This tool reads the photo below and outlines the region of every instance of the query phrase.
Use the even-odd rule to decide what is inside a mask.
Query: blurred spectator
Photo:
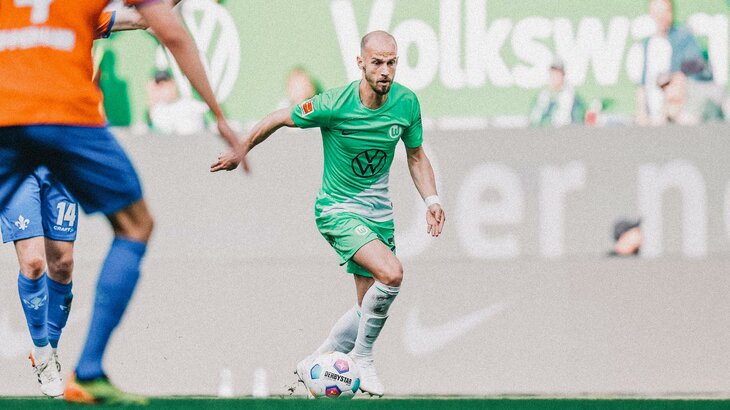
[[[102,56],[98,64],[98,68],[95,73],[95,80],[105,97],[102,102],[104,111],[109,125],[116,126],[130,126],[132,121],[131,106],[128,88],[128,83],[117,74],[116,54],[111,50],[104,50],[100,48],[98,49]]]
[[[190,98],[180,98],[174,81],[168,72],[164,70],[157,70],[148,85],[149,113],[150,124],[155,131],[166,134],[189,135],[204,131],[206,127],[205,118],[207,107],[203,102]]]
[[[614,224],[613,237],[615,242],[613,250],[608,254],[612,256],[634,256],[639,254],[641,245],[643,241],[643,235],[640,228],[640,219],[631,219],[625,218],[619,220]]]
[[[286,98],[281,101],[278,106],[280,108],[290,107],[312,97],[323,90],[321,88],[315,79],[302,67],[294,67],[287,76],[286,81]]]
[[[644,62],[642,73],[641,87],[636,92],[636,122],[640,125],[658,125],[666,122],[666,118],[664,105],[665,99],[661,89],[657,84],[657,79],[660,74],[667,72],[674,74],[681,71],[694,81],[712,81],[711,69],[694,35],[687,29],[676,24],[673,19],[673,5],[671,0],[649,0],[649,12],[656,25],[656,31],[654,35],[644,41]]]
[[[582,100],[576,93],[573,87],[566,83],[565,78],[565,67],[563,61],[559,59],[555,59],[551,64],[549,68],[549,83],[547,87],[540,92],[533,102],[529,117],[531,126],[553,126],[557,127],[567,125],[573,123],[582,123],[585,115],[585,105]]]
[[[723,105],[726,101],[727,97],[724,89],[713,82],[693,80],[681,71],[674,73],[664,72],[657,77],[657,86],[663,90],[664,96],[664,113],[666,121],[682,125],[694,125],[704,122],[721,121],[725,119],[725,114],[723,110]]]

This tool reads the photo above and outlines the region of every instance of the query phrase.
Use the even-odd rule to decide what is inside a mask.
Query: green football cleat
[[[81,381],[77,380],[75,374],[69,376],[64,393],[64,399],[68,402],[89,404],[138,405],[147,405],[149,401],[148,397],[123,392],[112,384],[107,377],[102,377],[88,381]]]

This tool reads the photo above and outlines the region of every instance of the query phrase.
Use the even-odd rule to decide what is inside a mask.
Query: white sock
[[[357,335],[360,318],[360,307],[356,304],[341,316],[332,328],[327,338],[323,343],[313,354],[317,356],[326,352],[333,351],[338,351],[344,353],[348,353],[353,349]]]
[[[359,325],[355,346],[352,352],[353,355],[359,357],[371,357],[373,344],[378,337],[383,327],[388,316],[388,311],[390,306],[399,292],[400,287],[394,287],[385,285],[379,282],[375,281],[373,285],[369,288],[364,297],[362,303],[362,316]]]
[[[35,358],[38,363],[42,363],[47,361],[50,359],[53,352],[49,343],[41,348],[36,346],[34,348],[34,354],[33,354]]]

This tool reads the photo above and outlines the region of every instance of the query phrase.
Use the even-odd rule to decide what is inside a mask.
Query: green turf
[[[228,399],[178,397],[180,398],[153,398],[145,409],[178,409],[225,410],[234,409],[257,410],[282,409],[287,410],[310,409],[360,409],[383,410],[461,410],[478,409],[501,410],[623,410],[627,409],[656,410],[674,409],[679,410],[709,410],[730,409],[730,399],[632,399],[535,398],[453,398],[449,397],[429,398],[420,398],[341,400],[310,400],[295,398],[254,399],[250,398]],[[87,406],[67,404],[61,400],[38,398],[12,397],[14,398],[0,398],[0,410],[81,409]],[[94,409],[106,408],[105,406],[95,406]],[[121,408],[117,406],[108,408]]]

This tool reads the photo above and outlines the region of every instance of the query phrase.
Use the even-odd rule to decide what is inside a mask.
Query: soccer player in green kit
[[[395,255],[393,212],[388,190],[389,171],[397,143],[401,139],[406,147],[408,167],[414,183],[427,206],[426,216],[427,232],[436,238],[442,231],[446,216],[438,199],[433,169],[422,145],[422,131],[420,107],[417,97],[412,91],[393,81],[398,61],[396,40],[385,31],[375,31],[363,36],[357,63],[362,72],[362,79],[343,87],[329,90],[290,109],[283,109],[271,113],[254,127],[239,152],[231,151],[222,154],[211,167],[212,172],[235,169],[251,149],[283,126],[305,128],[320,127],[324,149],[323,185],[317,196],[315,207],[316,222],[320,232],[340,256],[341,265],[347,264],[347,272],[353,273],[358,302],[337,321],[324,343],[314,352],[297,365],[297,374],[302,380],[310,361],[319,354],[329,351],[348,352],[358,365],[361,373],[360,389],[372,395],[383,396],[384,387],[377,375],[373,361],[372,348],[387,318],[390,306],[399,292],[403,276],[402,265]]]

